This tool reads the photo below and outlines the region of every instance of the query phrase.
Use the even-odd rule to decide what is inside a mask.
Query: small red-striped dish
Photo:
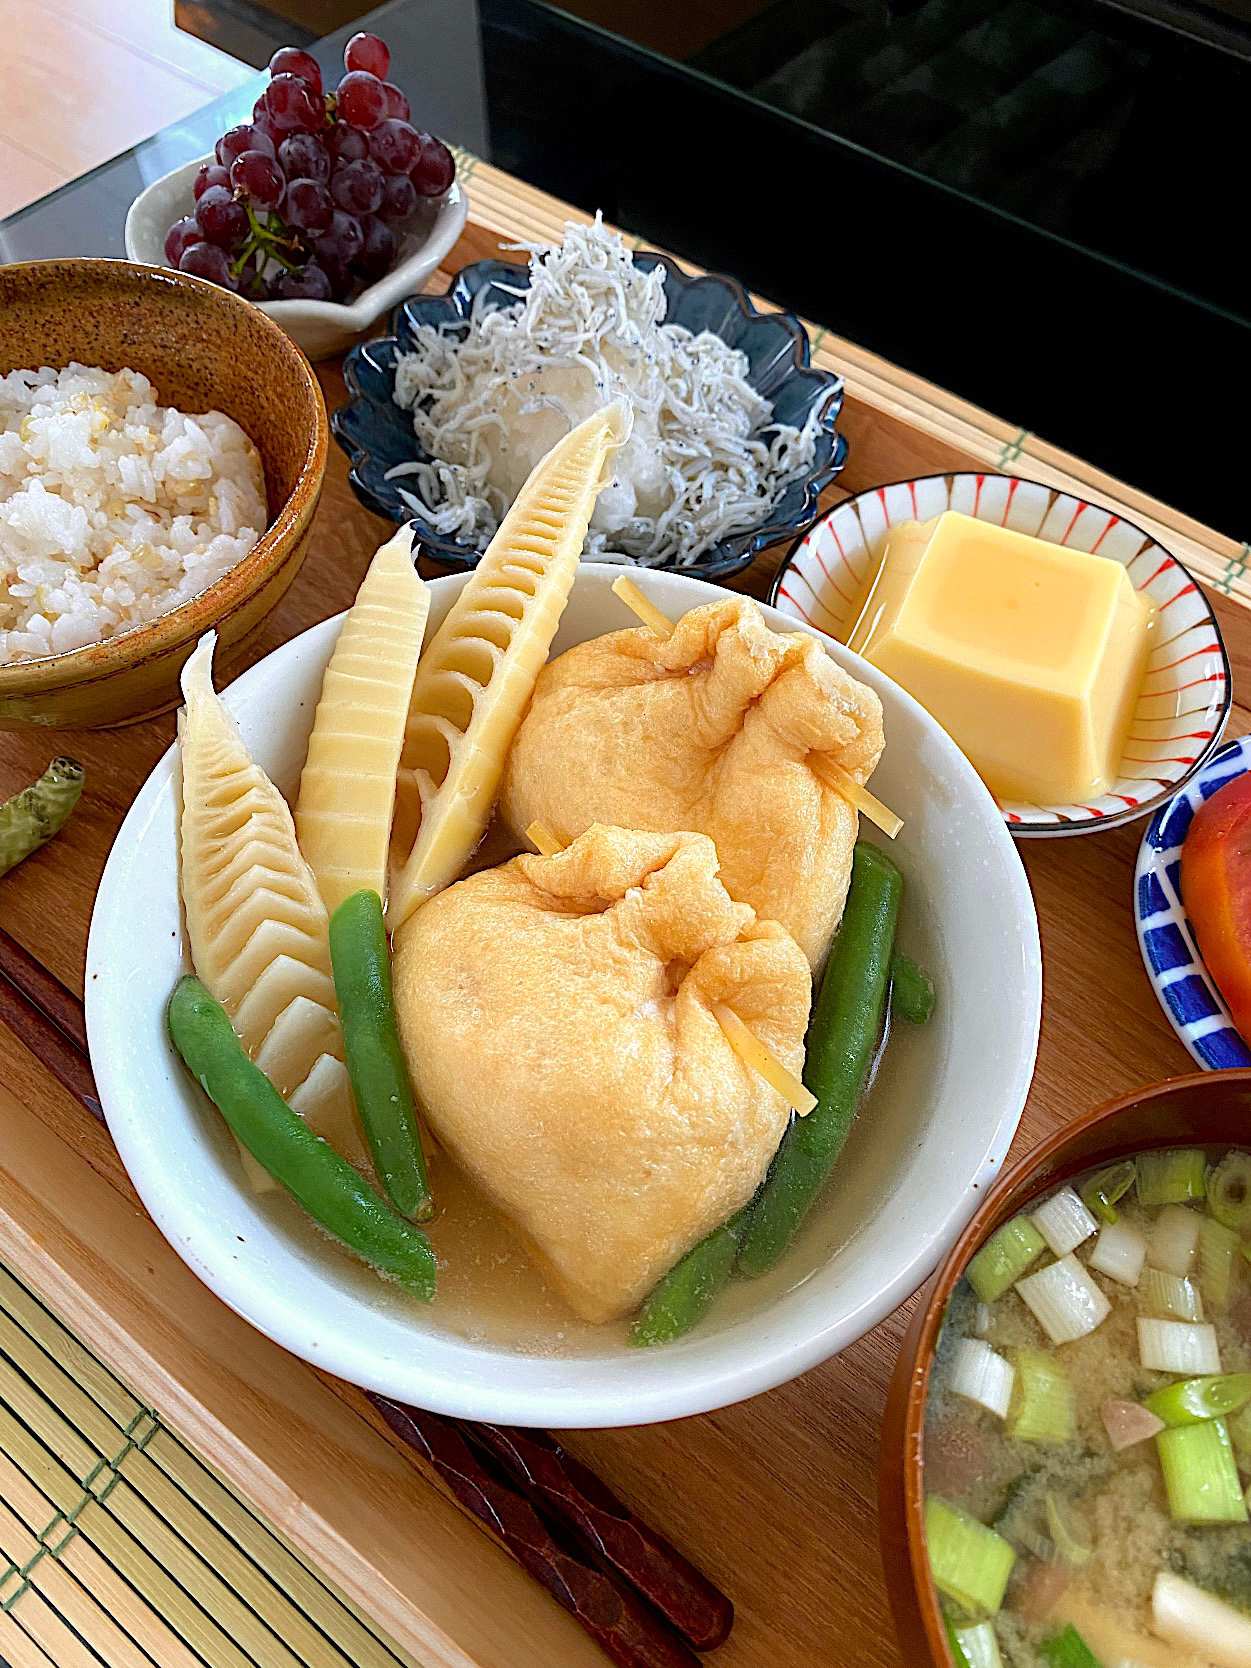
[[[1185,568],[1143,530],[1103,508],[1047,486],[1012,476],[986,473],[963,473],[925,477],[872,489],[842,503],[814,525],[792,549],[778,573],[769,599],[778,607],[844,643],[856,618],[866,579],[873,570],[890,529],[903,522],[928,519],[950,509],[1067,547],[1122,561],[1136,589],[1152,597],[1158,609],[1158,628],[1117,780],[1110,791],[1085,803],[1048,806],[1001,800],[999,805],[1014,836],[1049,837],[1079,834],[1136,820],[1157,809],[1200,769],[1219,744],[1232,705],[1230,667],[1213,610]]]

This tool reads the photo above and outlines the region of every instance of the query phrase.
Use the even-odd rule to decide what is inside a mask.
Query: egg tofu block
[[[807,960],[787,931],[731,898],[718,878],[714,843],[701,833],[646,833],[596,825],[554,857],[523,856],[455,883],[410,917],[395,938],[394,984],[401,1036],[418,1100],[434,1136],[512,1223],[579,1317],[601,1323],[628,1315],[685,1252],[753,1197],[789,1121],[788,1105],[733,1051],[711,1009],[725,1003],[797,1075],[802,1069],[812,984]]]
[[[816,970],[822,964],[844,909],[858,815],[844,797],[816,777],[809,762],[823,754],[864,784],[883,751],[882,711],[877,695],[840,668],[807,634],[774,632],[750,598],[729,597],[687,612],[666,640],[646,628],[620,631],[579,644],[550,662],[539,675],[530,707],[512,746],[502,784],[501,812],[518,838],[537,820],[566,840],[598,822],[658,831],[694,829],[713,838],[720,862],[720,879],[731,896],[790,931]]]

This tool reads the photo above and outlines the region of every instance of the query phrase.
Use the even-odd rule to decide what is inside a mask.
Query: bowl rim
[[[411,282],[414,268],[433,259],[432,272],[459,239],[468,216],[468,195],[457,176],[439,198],[426,199],[436,208],[436,218],[425,241],[349,303],[306,299],[280,299],[249,303],[277,322],[316,322],[356,334],[369,328],[393,302],[395,288]],[[193,181],[200,167],[216,158],[212,151],[173,168],[144,187],[129,204],[124,225],[124,242],[130,259],[140,209],[160,188]],[[173,272],[161,263],[135,260],[135,264],[152,264]]]
[[[1219,1072],[1189,1072],[1162,1079],[1109,1099],[1052,1132],[998,1177],[924,1288],[900,1348],[891,1377],[882,1429],[882,1450],[878,1468],[879,1538],[892,1599],[899,1601],[902,1578],[890,1579],[905,1548],[912,1609],[895,1602],[896,1624],[914,1646],[924,1641],[934,1668],[952,1668],[942,1616],[928,1566],[924,1527],[924,1418],[937,1343],[951,1294],[976,1250],[1002,1222],[1019,1213],[1037,1195],[1096,1164],[1114,1161],[1113,1149],[1096,1159],[1065,1152],[1125,1114],[1141,1110],[1179,1093],[1198,1092],[1204,1096],[1251,1085],[1250,1067]],[[1178,1135],[1137,1138],[1115,1145],[1120,1156],[1179,1145]]]
[[[105,982],[94,976],[107,960],[105,913],[125,904],[110,876],[126,836],[131,842],[147,826],[174,767],[175,747],[166,751],[140,789],[110,852],[93,911],[87,954],[86,1013],[100,1095],[120,1154],[147,1210],[175,1250],[223,1301],[292,1353],[370,1390],[460,1417],[577,1428],[623,1426],[709,1412],[779,1386],[850,1346],[905,1300],[929,1274],[963,1224],[968,1199],[989,1186],[1018,1127],[1036,1062],[1042,1003],[1042,965],[1036,910],[1025,870],[994,812],[993,802],[964,758],[914,699],[871,667],[872,678],[889,685],[900,705],[932,730],[975,802],[982,800],[988,835],[1004,853],[1008,891],[1023,933],[1021,978],[1025,1016],[995,1122],[978,1144],[985,1150],[964,1195],[939,1222],[928,1223],[893,1273],[847,1303],[839,1321],[815,1319],[763,1353],[731,1349],[655,1384],[566,1389],[553,1405],[551,1392],[536,1388],[502,1391],[497,1382],[461,1373],[449,1397],[446,1368],[432,1374],[417,1361],[380,1359],[339,1339],[310,1342],[309,1316],[290,1313],[280,1293],[264,1288],[228,1251],[198,1248],[186,1229],[186,1208],[161,1163],[152,1164],[132,1135],[138,1121],[127,1109],[128,1059],[106,1041]],[[295,645],[335,629],[344,616],[339,613],[291,639],[272,652],[297,657]],[[579,571],[605,581],[620,574],[618,565],[585,563]],[[469,575],[445,575],[431,583],[463,586]],[[264,659],[234,681],[258,679]],[[693,576],[664,574],[666,584],[691,580]],[[788,620],[786,629],[805,630],[825,642],[819,633]],[[716,589],[709,582],[693,579],[702,592]]]
[[[1211,1037],[1232,1035],[1248,1055],[1251,1051],[1235,1024],[1224,999],[1206,965],[1183,902],[1161,859],[1173,846],[1163,844],[1162,835],[1179,805],[1201,782],[1203,775],[1238,761],[1241,767],[1222,777],[1223,783],[1251,773],[1251,733],[1225,741],[1152,817],[1142,837],[1135,862],[1133,907],[1136,936],[1148,981],[1173,1030],[1197,1064],[1206,1072],[1244,1069],[1206,1058],[1201,1045]],[[1148,922],[1158,911],[1144,909],[1141,883],[1152,878],[1163,892],[1170,909],[1175,905],[1182,915],[1177,924],[1190,959],[1187,965],[1204,981],[1223,1025],[1196,1038],[1193,1034],[1194,1022],[1185,1020],[1168,997],[1174,983],[1164,984],[1163,974],[1152,965],[1147,944]],[[1243,1065],[1251,1068],[1251,1058]]]
[[[743,284],[731,275],[687,270],[676,257],[642,245],[631,252],[635,260],[663,266],[683,292],[702,286],[727,290],[746,320],[775,320],[792,340],[787,374],[805,372],[824,388],[820,395],[819,426],[833,441],[829,460],[801,480],[805,492],[799,512],[781,527],[763,526],[727,536],[713,550],[726,546],[724,554],[711,560],[698,559],[683,567],[622,561],[623,566],[677,573],[712,581],[723,580],[745,570],[762,549],[802,533],[820,519],[820,495],[844,468],[850,448],[846,435],[836,427],[844,403],[846,382],[842,374],[811,365],[811,339],[803,322],[790,309],[758,308]],[[349,431],[352,414],[361,407],[378,407],[361,386],[357,365],[366,350],[382,347],[392,351],[399,346],[399,320],[415,304],[435,312],[448,307],[447,317],[466,320],[478,292],[490,283],[510,277],[529,286],[529,266],[490,256],[466,265],[453,274],[445,291],[402,297],[393,307],[386,332],[352,348],[344,358],[343,373],[349,398],[330,415],[331,433],[350,459],[349,480],[360,502],[372,512],[394,522],[414,521],[422,555],[449,571],[472,570],[483,554],[455,537],[439,534],[408,507],[389,502],[363,479],[359,468],[371,449]],[[481,275],[481,282],[470,288],[470,275]]]
[[[767,600],[775,607],[786,575],[795,564],[802,549],[828,519],[852,503],[897,490],[965,475],[1015,482],[1074,500],[1078,505],[1109,515],[1159,549],[1184,575],[1205,608],[1223,673],[1223,695],[1210,737],[1182,776],[1162,787],[1158,793],[1125,810],[1053,823],[1027,819],[1010,820],[1007,812],[1002,813],[1010,832],[1017,839],[1072,838],[1121,827],[1150,816],[1179,793],[1209,763],[1213,754],[1221,747],[1233,706],[1233,673],[1218,617],[1210,599],[1187,567],[1162,541],[1135,521],[1108,508],[1105,504],[1044,481],[1002,470],[965,468],[935,471],[875,485],[850,495],[816,518],[790,545],[771,582]]]
[[[294,487],[251,551],[217,580],[175,608],[142,625],[79,648],[34,659],[0,665],[0,695],[7,697],[48,692],[87,679],[120,673],[176,649],[208,629],[206,614],[218,625],[240,609],[270,574],[286,561],[292,543],[310,522],[322,484],[328,455],[329,430],[324,397],[312,365],[279,324],[266,316],[263,327],[271,344],[288,357],[313,400],[313,430]],[[53,267],[104,269],[106,277],[130,276],[135,282],[154,281],[214,296],[214,304],[251,307],[244,299],[201,278],[164,267],[115,258],[55,259],[11,263],[6,272],[27,273]]]

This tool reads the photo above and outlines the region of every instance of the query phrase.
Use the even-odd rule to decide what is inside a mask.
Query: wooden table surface
[[[739,1611],[733,1639],[714,1658],[722,1668],[899,1668],[875,1535],[878,1432],[888,1379],[911,1308],[908,1303],[842,1356],[777,1391],[718,1413],[661,1426],[573,1434],[569,1443],[728,1589]],[[1089,837],[1024,843],[1021,850],[1038,905],[1045,966],[1044,1012],[1037,1071],[1012,1155],[1016,1157],[1078,1113],[1138,1085],[1193,1069],[1150,990],[1138,953],[1131,912],[1132,873],[1142,823]],[[68,984],[81,989],[91,902],[111,841],[136,791],[175,733],[172,714],[128,729],[58,734],[0,734],[0,800],[39,774],[53,751],[68,751],[87,765],[87,788],[70,829],[0,882],[0,923]],[[229,675],[348,603],[387,526],[361,508],[348,487],[346,460],[332,444],[324,494],[304,571]],[[1239,691],[1251,664],[1251,613],[1237,602],[1213,595]],[[121,1187],[103,1136],[78,1109],[59,1103],[48,1119],[73,1134],[95,1167]],[[42,1090],[14,1039],[0,1031],[0,1080],[32,1105]],[[882,468],[881,450],[853,431],[851,461],[831,499],[904,473],[867,477],[857,455]],[[768,553],[738,583],[762,596],[780,552]],[[343,384],[337,365],[319,367],[329,409],[343,402]],[[1251,728],[1249,711],[1236,705],[1229,734]],[[967,466],[955,449],[938,466]],[[453,265],[486,250],[457,251]]]

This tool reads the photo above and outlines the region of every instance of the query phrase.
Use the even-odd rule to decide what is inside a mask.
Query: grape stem
[[[277,214],[268,214],[263,221],[259,219],[249,199],[245,195],[240,197],[249,221],[250,233],[231,267],[231,276],[237,280],[241,277],[244,268],[250,258],[259,251],[267,259],[272,259],[289,272],[301,272],[304,263],[292,255],[299,251],[298,239],[293,238]]]

